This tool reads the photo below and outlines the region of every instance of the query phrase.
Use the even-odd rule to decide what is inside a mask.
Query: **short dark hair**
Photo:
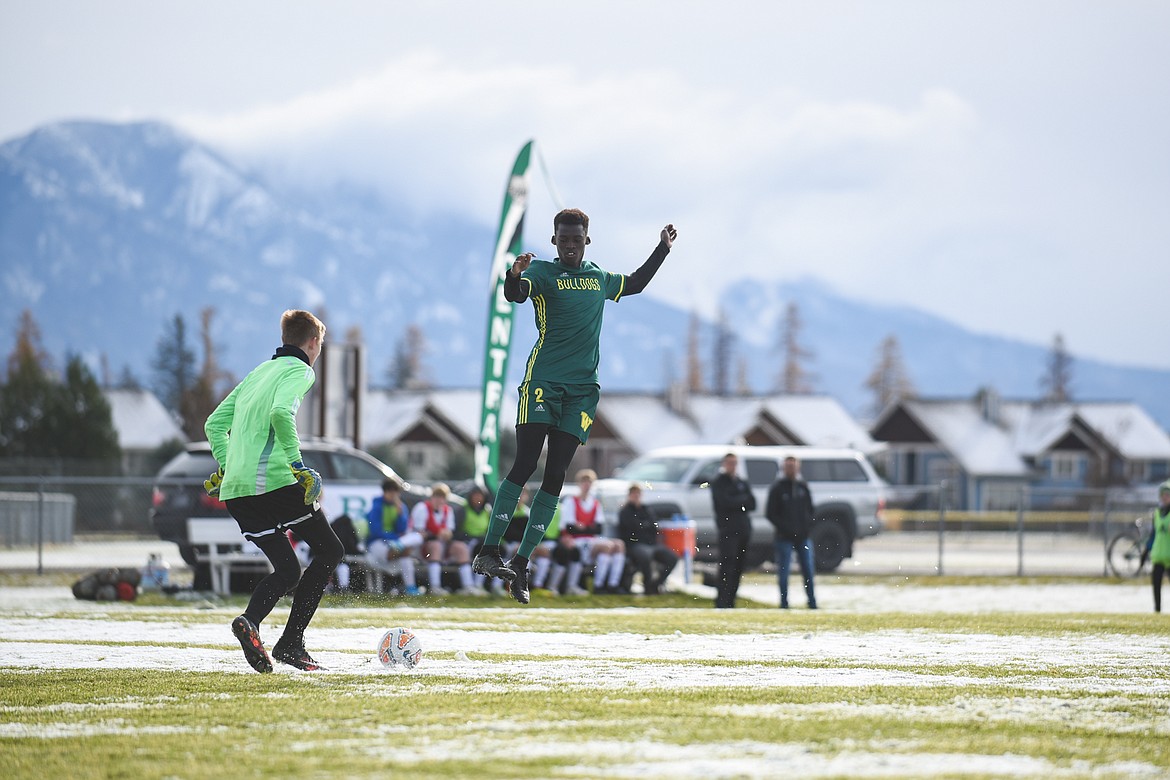
[[[391,479],[385,479],[382,483],[382,491],[384,492],[388,491],[401,492],[401,485],[397,480]]]
[[[589,217],[582,211],[576,208],[562,209],[554,218],[554,233],[560,224],[573,225],[582,225],[587,234],[589,225]]]

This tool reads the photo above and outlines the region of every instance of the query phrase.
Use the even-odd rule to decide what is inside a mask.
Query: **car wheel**
[[[810,538],[814,547],[815,570],[821,573],[831,572],[837,569],[849,551],[849,537],[844,528],[834,520],[822,520],[815,523],[810,532]]]

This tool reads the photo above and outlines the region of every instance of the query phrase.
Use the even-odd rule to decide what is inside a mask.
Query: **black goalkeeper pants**
[[[344,547],[321,511],[316,509],[310,518],[295,525],[293,532],[311,548],[312,561],[302,574],[300,563],[286,535],[280,532],[252,539],[273,565],[274,570],[259,583],[252,595],[244,614],[258,626],[270,613],[281,597],[292,591],[293,600],[288,621],[280,641],[285,644],[302,645],[305,630],[315,613],[331,575],[344,556]]]

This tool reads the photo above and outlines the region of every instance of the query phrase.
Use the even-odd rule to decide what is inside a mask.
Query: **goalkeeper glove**
[[[322,490],[322,481],[319,473],[313,469],[307,467],[299,460],[289,465],[297,482],[303,489],[305,493],[305,505],[311,505],[320,498]]]
[[[203,484],[205,491],[209,497],[219,498],[220,489],[224,474],[223,468],[219,468],[206,479]]]

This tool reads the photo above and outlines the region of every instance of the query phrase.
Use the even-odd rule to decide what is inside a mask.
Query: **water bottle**
[[[144,590],[160,590],[164,587],[169,585],[169,565],[158,553],[151,553],[146,564],[142,571],[142,580],[141,585]]]

